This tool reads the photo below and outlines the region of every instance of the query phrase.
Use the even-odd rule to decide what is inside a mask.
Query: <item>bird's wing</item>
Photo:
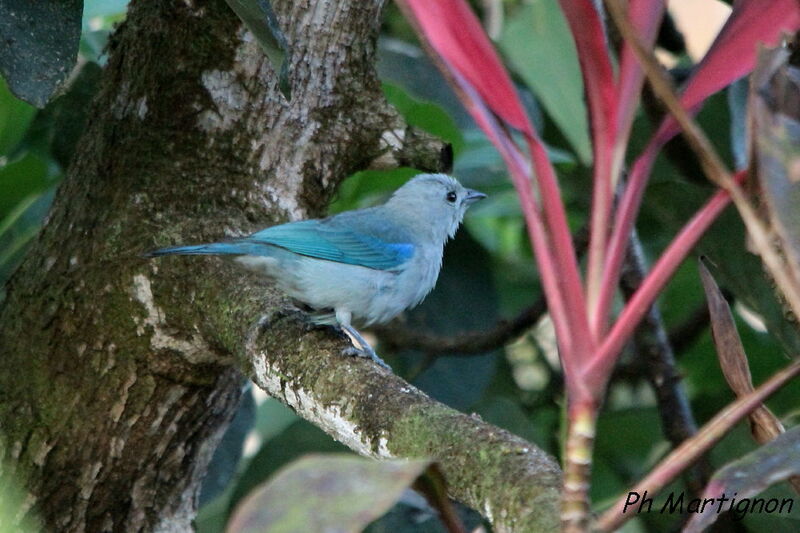
[[[328,223],[324,220],[307,220],[270,227],[239,241],[245,243],[268,244],[280,247],[301,255],[380,270],[390,270],[400,266],[414,254],[414,245],[406,242],[388,242],[376,236]]]

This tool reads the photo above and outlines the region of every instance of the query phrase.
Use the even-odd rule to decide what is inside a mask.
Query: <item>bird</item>
[[[381,205],[347,211],[324,218],[295,221],[269,227],[248,236],[220,242],[163,248],[147,253],[146,258],[173,255],[213,255],[234,256],[235,261],[267,277],[283,292],[311,309],[310,323],[338,327],[348,335],[354,346],[343,350],[346,354],[370,358],[382,367],[389,368],[353,325],[364,327],[388,322],[404,311],[419,304],[433,289],[441,269],[444,246],[455,234],[468,208],[487,195],[463,186],[454,178],[445,174],[418,174],[400,187]]]

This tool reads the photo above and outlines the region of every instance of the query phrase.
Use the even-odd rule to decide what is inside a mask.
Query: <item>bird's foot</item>
[[[370,359],[380,366],[388,370],[392,370],[377,354],[367,341],[351,326],[341,326],[342,331],[349,337],[353,345],[344,349],[342,352],[343,355],[350,356],[362,357]]]
[[[354,346],[350,346],[342,350],[342,355],[352,357],[357,357],[368,358],[370,359],[380,366],[388,370],[391,370],[391,367],[382,360],[372,349],[366,350],[360,349]]]

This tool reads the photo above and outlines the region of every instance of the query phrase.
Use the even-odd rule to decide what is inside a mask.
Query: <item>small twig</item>
[[[682,442],[696,434],[697,428],[685,391],[681,384],[681,376],[676,367],[674,353],[665,329],[657,304],[653,304],[635,333],[634,338],[637,353],[643,360],[643,368],[655,392],[663,431],[673,448],[677,448]],[[640,286],[646,274],[645,261],[640,241],[635,230],[631,236],[628,251],[620,280],[620,287],[626,300],[630,299]],[[704,458],[698,465],[687,473],[687,484],[692,494],[699,496],[712,473],[710,465]]]
[[[605,0],[608,10],[624,38],[630,43],[641,63],[654,92],[664,104],[680,127],[689,145],[696,154],[707,178],[727,192],[736,206],[754,244],[771,275],[780,289],[796,316],[800,316],[800,283],[785,267],[784,262],[772,244],[769,230],[759,217],[742,189],[726,168],[713,146],[682,105],[669,79],[653,54],[645,48],[631,24],[618,0]]]
[[[433,355],[455,355],[472,356],[484,354],[503,346],[535,325],[547,311],[546,299],[542,295],[529,307],[513,319],[498,322],[491,330],[465,333],[456,337],[440,336],[435,334],[421,333],[416,330],[395,325],[372,328],[383,342],[388,344],[390,348],[397,348],[418,350]]]

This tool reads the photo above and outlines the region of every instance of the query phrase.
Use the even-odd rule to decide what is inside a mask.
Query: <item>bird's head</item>
[[[437,234],[443,234],[447,237],[452,237],[460,224],[468,207],[476,201],[486,197],[483,193],[463,187],[460,183],[453,178],[444,174],[420,174],[410,180],[396,191],[385,205],[407,217],[412,217],[429,227]]]

